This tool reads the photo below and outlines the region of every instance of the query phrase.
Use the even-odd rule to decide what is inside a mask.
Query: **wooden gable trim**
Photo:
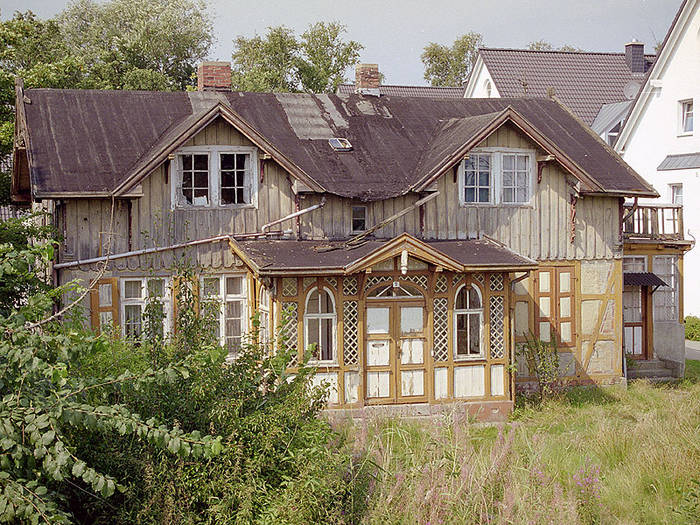
[[[228,237],[228,243],[229,247],[234,256],[238,257],[248,268],[256,280],[260,278],[260,268],[246,253],[240,246],[233,237]]]
[[[424,261],[447,270],[458,272],[462,271],[463,265],[407,233],[404,233],[390,241],[386,245],[381,247],[362,258],[345,267],[345,274],[351,274],[363,270],[379,263],[387,259],[395,257],[399,255],[405,250],[411,255]]]
[[[426,187],[434,182],[463,158],[468,152],[479,144],[507,122],[510,122],[535,143],[548,153],[554,155],[556,161],[564,167],[569,173],[588,186],[589,190],[607,193],[601,185],[595,181],[567,155],[552,142],[543,135],[511,106],[508,106],[487,125],[474,135],[462,146],[449,156],[420,181],[412,187],[412,191],[424,191]]]
[[[132,171],[127,177],[111,194],[118,197],[128,193],[131,188],[139,183],[166,160],[168,156],[201,131],[220,117],[232,126],[255,145],[269,155],[296,179],[302,182],[314,191],[319,192],[325,192],[324,188],[297,166],[228,106],[218,103],[200,117],[185,130],[169,141],[164,143],[156,153],[142,165],[134,167]]]

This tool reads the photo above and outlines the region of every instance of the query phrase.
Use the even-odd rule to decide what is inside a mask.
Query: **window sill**
[[[534,208],[535,207],[533,202],[521,203],[496,203],[498,204],[490,203],[467,203],[461,202],[460,205],[461,208],[524,208]]]
[[[454,361],[455,364],[462,363],[471,363],[481,361],[486,362],[487,358],[482,355],[478,355],[480,356],[460,357],[455,357],[453,361]]]
[[[682,132],[677,134],[678,139],[679,138],[684,137],[692,137],[694,134],[694,132],[690,131],[692,132]]]
[[[257,204],[243,204],[239,205],[231,204],[225,204],[227,205],[210,206],[180,205],[172,207],[175,210],[193,211],[194,210],[217,210],[250,209],[257,209]]]

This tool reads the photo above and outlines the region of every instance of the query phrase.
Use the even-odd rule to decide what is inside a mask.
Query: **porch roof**
[[[245,240],[237,241],[231,246],[258,274],[282,275],[314,273],[339,274],[358,272],[358,263],[365,259],[370,260],[372,255],[396,243],[402,236],[393,239],[379,239],[369,240],[358,247],[349,247],[346,240],[335,241],[319,240]],[[494,242],[485,239],[473,240],[433,240],[425,241],[416,239],[426,250],[434,255],[453,262],[452,269],[461,271],[480,270],[521,271],[536,268],[536,262]],[[411,252],[413,257],[422,257]]]
[[[624,286],[647,286],[654,287],[667,286],[667,284],[656,274],[649,272],[627,272],[623,274]]]

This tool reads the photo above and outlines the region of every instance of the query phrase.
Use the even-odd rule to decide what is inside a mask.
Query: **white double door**
[[[367,402],[391,403],[396,402],[420,402],[426,399],[427,392],[425,364],[427,357],[424,302],[413,300],[395,300],[391,302],[369,302],[366,310],[365,391]]]

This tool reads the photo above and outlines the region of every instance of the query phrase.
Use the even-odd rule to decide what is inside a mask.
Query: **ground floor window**
[[[455,300],[454,319],[455,334],[454,339],[455,359],[483,356],[482,345],[483,317],[483,307],[481,294],[478,288],[473,284],[469,286],[465,285],[458,289]]]
[[[677,262],[677,257],[672,255],[668,256],[654,256],[653,261],[653,272],[666,283],[667,286],[660,287],[653,295],[654,315],[654,320],[678,320],[678,300],[679,286]]]
[[[202,307],[204,315],[212,315],[215,320],[214,333],[219,342],[229,350],[229,359],[234,359],[240,349],[245,331],[246,311],[246,281],[244,273],[239,275],[230,275],[208,276],[202,277],[201,287],[202,291]]]
[[[337,319],[333,295],[328,288],[314,288],[308,293],[304,316],[304,334],[305,348],[310,348],[313,353],[313,359],[323,362],[335,362],[335,336]]]
[[[137,339],[144,335],[151,337],[163,337],[170,332],[172,315],[170,296],[170,286],[167,278],[157,277],[147,278],[126,278],[121,280],[121,307],[122,329],[123,335],[130,339]]]
[[[260,288],[259,317],[259,335],[261,343],[266,344],[270,342],[272,336],[271,317],[271,308],[272,304],[271,299],[271,295],[267,287],[264,286]]]

